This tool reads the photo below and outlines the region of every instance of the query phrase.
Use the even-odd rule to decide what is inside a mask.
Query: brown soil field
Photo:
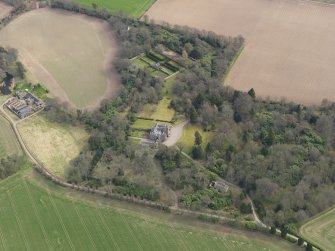
[[[20,59],[33,76],[49,89],[50,93],[61,101],[69,103],[75,108],[84,109],[93,109],[99,106],[101,99],[109,97],[116,93],[119,87],[120,81],[111,66],[111,61],[116,52],[118,47],[111,33],[107,28],[108,24],[95,19],[72,13],[63,11],[47,9],[39,9],[23,14],[0,31],[0,45],[13,47],[18,49]]]
[[[0,18],[1,18],[7,15],[11,11],[12,7],[1,2],[0,3]]]
[[[199,0],[158,0],[147,13],[151,19],[213,31],[220,34],[233,36],[242,35],[246,40],[245,48],[226,79],[225,83],[237,89],[245,91],[254,88],[258,96],[269,97],[277,99],[284,98],[288,100],[306,104],[320,104],[323,99],[335,101],[335,25],[335,6],[308,1],[296,0],[277,0],[273,1],[265,0],[213,0],[209,1]]]

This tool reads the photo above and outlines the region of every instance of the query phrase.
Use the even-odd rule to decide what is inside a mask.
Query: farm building
[[[17,92],[15,96],[6,101],[6,105],[8,109],[9,109],[14,113],[21,119],[26,117],[44,108],[44,104],[39,98],[28,92]]]
[[[211,187],[217,190],[222,193],[226,193],[228,191],[229,187],[227,184],[223,183],[215,182],[213,182],[210,184],[210,188]]]
[[[23,118],[29,115],[32,111],[31,109],[24,100],[22,100],[16,97],[13,97],[6,102],[6,106],[12,111],[20,118]]]
[[[164,124],[165,125],[157,124],[151,129],[150,133],[149,138],[154,141],[157,142],[164,142],[170,135],[170,129],[168,125]]]

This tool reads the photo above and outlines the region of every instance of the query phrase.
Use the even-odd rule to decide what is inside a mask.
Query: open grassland
[[[246,46],[226,79],[225,83],[235,88],[246,91],[251,88],[255,89],[257,95],[265,97],[279,98],[284,97],[290,100],[310,104],[319,104],[325,98],[334,101],[335,85],[335,72],[333,68],[335,64],[335,26],[330,24],[335,23],[335,7],[308,1],[278,0],[274,1],[262,0],[213,0],[209,1],[197,0],[158,0],[147,13],[149,17],[159,21],[165,21],[173,24],[186,25],[200,29],[211,30],[222,35],[241,35],[246,38]]]
[[[119,85],[119,81],[116,74],[111,67],[110,61],[117,49],[116,43],[111,35],[107,30],[107,24],[91,18],[72,13],[47,9],[40,9],[23,14],[0,31],[0,45],[6,46],[6,44],[19,50],[20,59],[26,67],[50,92],[54,96],[65,102],[71,103],[75,108],[94,108],[98,106],[102,98],[112,96],[117,90]]]
[[[203,130],[201,127],[190,125],[188,125],[184,128],[182,136],[178,142],[178,143],[186,153],[191,153],[193,147],[195,142],[195,132],[197,131],[201,134],[202,138],[202,144],[203,148],[205,148],[207,144],[211,141],[213,137],[213,133],[204,131]]]
[[[1,116],[0,117],[0,158],[3,158],[12,155],[21,155],[22,151],[17,140],[15,135],[8,121],[6,120]]]
[[[69,165],[69,161],[77,157],[87,141],[88,135],[84,129],[77,127],[69,126],[51,122],[41,116],[35,116],[19,123],[18,127],[24,141],[35,157],[43,163],[48,170],[55,175],[62,178],[64,177],[64,170]]]
[[[1,18],[9,14],[12,8],[12,7],[1,2],[0,3],[0,18]]]
[[[98,7],[99,8],[106,9],[111,12],[113,13],[118,12],[124,12],[124,13],[134,17],[139,17],[143,15],[150,7],[156,0],[126,0],[128,1],[122,0],[97,0],[93,1],[89,0],[73,0],[86,6],[92,7],[92,3],[95,3]]]
[[[300,233],[305,239],[314,243],[325,250],[334,250],[335,244],[335,207],[327,211],[314,218],[305,224],[300,228]]]
[[[246,250],[250,251],[267,250],[299,250],[286,242],[260,235],[230,229],[226,232],[222,232],[206,229],[205,224],[198,228],[179,224],[171,219],[167,220],[173,216],[162,214],[152,210],[150,215],[132,209],[120,208],[113,203],[113,208],[109,206],[86,199],[78,201],[64,192],[59,192],[59,188],[50,185],[46,186],[32,177],[31,170],[27,170],[11,177],[4,181],[0,182],[0,250],[224,250]]]

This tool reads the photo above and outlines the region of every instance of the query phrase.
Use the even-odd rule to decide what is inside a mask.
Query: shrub
[[[301,237],[299,237],[298,240],[298,245],[300,246],[304,244],[304,239]]]
[[[250,230],[257,230],[257,226],[255,222],[247,222],[244,224],[245,228],[246,228]]]

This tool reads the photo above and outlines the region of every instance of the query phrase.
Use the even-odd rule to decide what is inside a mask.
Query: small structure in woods
[[[226,193],[229,189],[229,186],[227,184],[219,182],[211,182],[210,186],[209,184],[210,187],[215,189],[222,193]]]

